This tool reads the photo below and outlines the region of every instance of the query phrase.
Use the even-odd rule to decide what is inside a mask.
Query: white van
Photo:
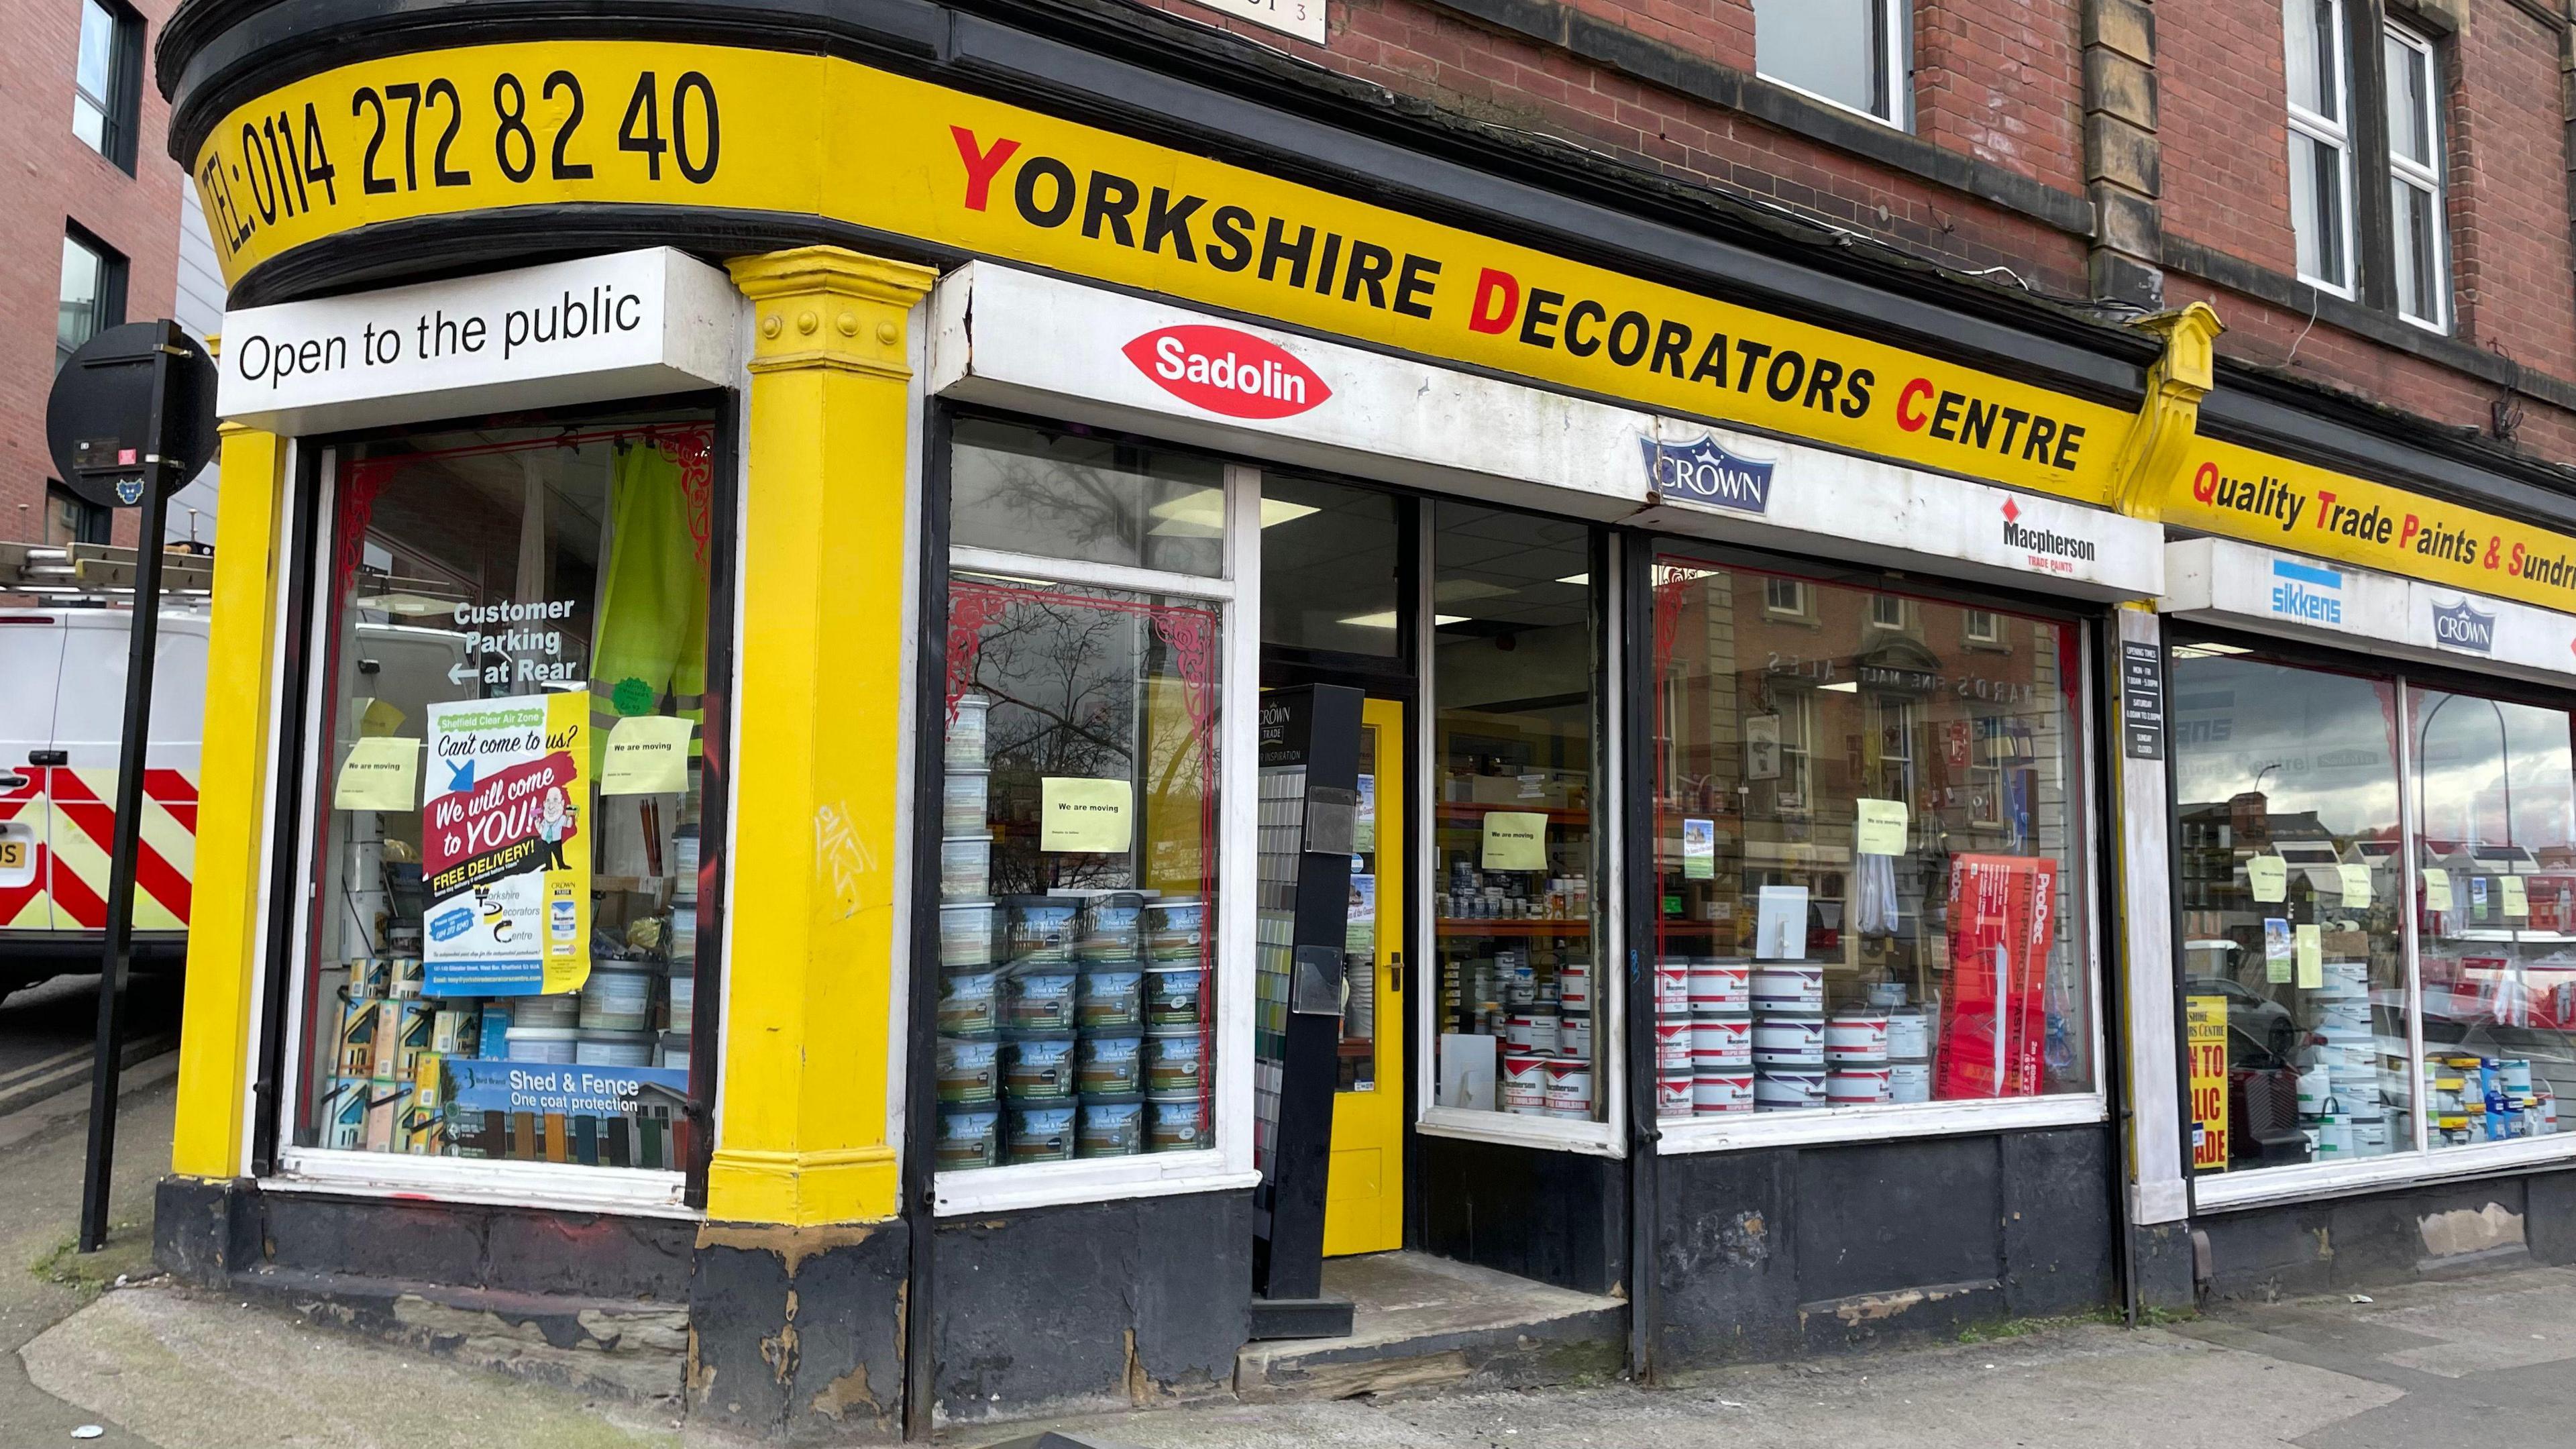
[[[103,940],[129,638],[127,609],[76,607],[0,609],[0,995],[59,973],[95,970]],[[176,966],[183,954],[195,853],[196,807],[208,626],[205,613],[171,610],[161,614],[145,784],[146,808],[138,854],[134,957],[138,965]]]

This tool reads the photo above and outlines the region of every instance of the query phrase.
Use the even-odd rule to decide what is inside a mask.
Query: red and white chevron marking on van
[[[103,930],[106,924],[114,825],[113,801],[117,771],[19,765],[10,772],[23,782],[0,791],[0,822],[22,825],[33,831],[32,874],[13,886],[0,877],[0,929],[31,931]],[[139,843],[134,928],[139,931],[184,930],[188,923],[196,839],[197,787],[191,772],[161,768],[146,770],[144,812]]]

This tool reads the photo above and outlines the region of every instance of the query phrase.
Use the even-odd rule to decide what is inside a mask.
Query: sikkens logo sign
[[[1181,324],[1155,329],[1133,339],[1121,350],[1136,367],[1170,394],[1199,408],[1225,416],[1255,420],[1275,420],[1305,413],[1332,397],[1332,391],[1310,367],[1278,345],[1240,330],[1207,324]]]

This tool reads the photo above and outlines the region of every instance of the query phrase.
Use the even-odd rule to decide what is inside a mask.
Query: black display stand
[[[1256,1163],[1263,1177],[1255,1192],[1254,1295],[1250,1337],[1257,1339],[1344,1337],[1351,1331],[1352,1304],[1320,1296],[1325,1207],[1344,985],[1342,958],[1347,931],[1363,693],[1344,686],[1313,685],[1264,693],[1261,713],[1256,1051]]]

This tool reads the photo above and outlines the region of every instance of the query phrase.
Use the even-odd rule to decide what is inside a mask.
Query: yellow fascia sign
[[[2107,505],[2131,412],[1448,226],[1179,151],[837,59],[720,46],[568,40],[430,52],[340,66],[245,103],[219,123],[193,166],[228,281],[294,248],[362,225],[523,207],[605,203],[750,210],[816,216],[1555,384],[1662,411],[1696,415],[2090,503]]]
[[[2576,538],[2512,519],[2221,441],[2195,437],[2170,483],[2162,512],[2168,524],[2576,614]]]

